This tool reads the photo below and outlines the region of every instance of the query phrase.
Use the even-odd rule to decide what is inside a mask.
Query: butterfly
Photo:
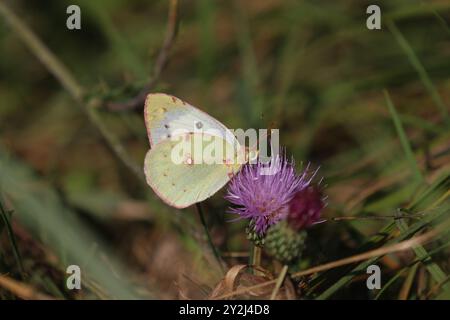
[[[206,113],[171,95],[160,93],[151,93],[146,98],[144,112],[145,123],[151,148],[145,156],[144,169],[147,183],[162,200],[169,205],[178,208],[184,208],[209,198],[224,186],[241,168],[248,154],[246,150],[239,143],[234,134],[221,123]],[[219,146],[220,152],[216,150],[210,153],[202,152],[212,146]],[[187,146],[189,152],[179,153],[175,150],[181,146]],[[199,145],[194,143],[196,138],[200,142],[200,152],[196,149]],[[175,155],[178,160],[174,162]],[[218,160],[211,164],[212,160]]]

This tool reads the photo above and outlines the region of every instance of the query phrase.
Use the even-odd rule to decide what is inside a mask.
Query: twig
[[[215,257],[222,272],[223,273],[225,273],[224,266],[223,268],[222,260],[218,251],[213,242],[209,231],[206,222],[204,215],[203,210],[200,203],[196,203],[196,208],[200,218],[200,220],[207,238],[208,243]]]
[[[11,292],[18,297],[25,300],[55,300],[55,298],[45,294],[39,292],[31,286],[17,281],[11,278],[4,275],[0,275],[0,286],[6,289]]]
[[[400,215],[401,216],[394,215],[390,215],[378,216],[374,215],[366,216],[348,216],[332,217],[328,219],[323,219],[314,224],[319,224],[330,221],[343,221],[364,220],[378,220],[395,219],[393,220],[402,219],[415,219],[419,218],[424,217],[425,214],[416,213],[418,214]]]
[[[143,180],[142,170],[136,164],[129,156],[125,149],[118,139],[107,128],[102,121],[97,111],[100,101],[92,101],[88,104],[84,98],[84,91],[82,87],[76,80],[68,69],[64,65],[34,33],[29,27],[2,2],[0,2],[0,13],[12,29],[32,52],[41,62],[57,79],[79,105],[89,120],[99,131],[104,139],[117,157],[141,180]]]
[[[149,81],[137,95],[129,100],[124,102],[110,102],[106,104],[107,108],[114,111],[122,111],[142,107],[144,104],[146,96],[151,89],[156,85],[163,69],[167,63],[170,51],[172,47],[177,34],[178,8],[178,0],[171,0],[169,7],[167,28],[163,43],[156,60],[152,75]]]

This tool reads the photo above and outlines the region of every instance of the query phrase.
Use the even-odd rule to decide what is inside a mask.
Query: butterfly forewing
[[[232,144],[238,144],[237,140],[231,132],[221,123],[209,115],[185,102],[173,96],[160,93],[156,93],[147,95],[144,110],[145,122],[151,146],[153,146],[159,143],[183,132],[206,132],[211,135],[220,136]]]

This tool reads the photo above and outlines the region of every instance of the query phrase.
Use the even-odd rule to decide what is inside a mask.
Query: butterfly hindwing
[[[208,163],[198,161],[199,154],[193,150],[181,159],[183,161],[174,160],[174,154],[179,154],[174,152],[182,139],[186,142],[192,143],[194,138],[202,138],[202,134],[188,134],[185,137],[180,135],[179,139],[166,139],[153,146],[146,155],[144,169],[147,181],[157,195],[169,205],[179,208],[184,208],[197,202],[202,201],[211,196],[224,186],[234,174],[240,169],[240,165],[236,162],[236,158],[233,159],[234,163],[230,165],[230,159],[225,158],[217,163]],[[234,147],[222,138],[215,136],[207,138],[208,141],[201,140],[203,150],[212,143],[218,143],[224,146],[224,153]]]

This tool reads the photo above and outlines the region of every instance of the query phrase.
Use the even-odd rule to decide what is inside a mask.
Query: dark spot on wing
[[[169,125],[165,124],[164,126],[167,130],[169,127]]]

